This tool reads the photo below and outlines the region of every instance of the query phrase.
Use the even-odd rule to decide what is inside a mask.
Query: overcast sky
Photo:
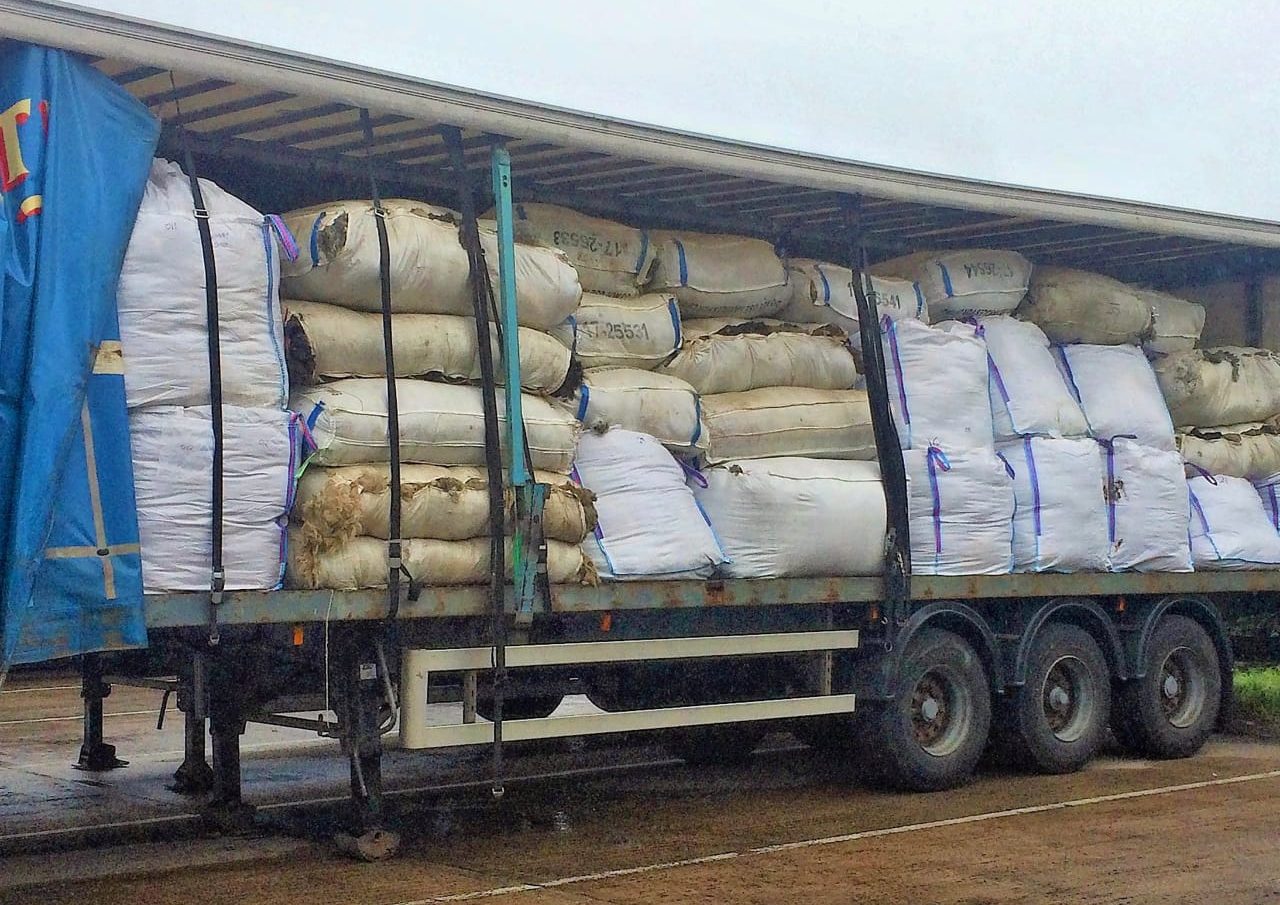
[[[1017,184],[1131,199],[1280,221],[1280,88],[1276,49],[1280,33],[1280,5],[1264,1],[1138,0],[1001,0],[987,3],[790,0],[624,0],[439,2],[391,0],[225,0],[179,3],[168,0],[102,0],[98,8],[491,92],[654,124],[855,160]]]

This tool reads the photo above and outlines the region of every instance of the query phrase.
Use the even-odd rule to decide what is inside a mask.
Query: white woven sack
[[[1154,361],[1155,373],[1171,415],[1178,426],[1204,427],[1266,421],[1280,415],[1280,354],[1269,350],[1244,347],[1219,347],[1172,354]]]
[[[127,401],[131,408],[147,405],[207,405],[210,401],[208,340],[203,252],[188,178],[176,163],[154,160],[120,274],[117,299]],[[218,278],[220,347],[223,401],[229,405],[283,407],[289,393],[278,299],[280,253],[272,226],[263,215],[208,180],[199,180],[209,218]],[[292,239],[279,232],[286,249],[293,249]]]
[[[1103,443],[1107,477],[1109,560],[1112,571],[1164,572],[1182,572],[1193,571],[1188,537],[1189,502],[1181,457],[1175,452],[1148,447],[1127,438]]]
[[[913,320],[893,321],[885,317],[882,322],[884,337],[885,367],[892,413],[902,447],[912,449],[936,445],[948,450],[993,446],[993,429],[988,384],[989,367],[986,346],[977,328],[969,324],[951,321],[932,326]]]
[[[1091,438],[1072,439],[1039,437],[1024,437],[1015,442],[1000,445],[997,450],[1013,470],[1016,510],[1013,525],[1014,572],[1104,572],[1108,570],[1108,532],[1104,461],[1100,446]]]
[[[1139,344],[1150,335],[1153,317],[1151,304],[1135,288],[1103,275],[1069,268],[1048,266],[1036,268],[1026,301],[1019,311],[1020,316],[1039,325],[1054,343],[1083,343],[1099,345]]]
[[[991,314],[1009,314],[1018,306],[1026,294],[1032,271],[1032,263],[1016,252],[984,249],[916,253],[876,264],[870,268],[872,275],[895,277],[917,283],[924,295],[930,319],[935,322]]]
[[[776,313],[788,304],[791,291],[784,266],[771,245],[763,240],[738,236],[689,233],[654,235],[657,258],[648,287],[650,291],[668,291],[679,299],[682,316],[691,318],[718,316],[765,317]]]
[[[1149,305],[1152,311],[1152,327],[1149,335],[1143,342],[1144,351],[1150,356],[1165,355],[1193,350],[1198,343],[1206,320],[1206,311],[1202,305],[1153,290],[1137,289],[1135,293]]]
[[[151,406],[130,412],[131,446],[145,591],[209,591],[211,558],[213,432],[210,407]],[[287,518],[293,500],[294,474],[299,454],[299,419],[291,412],[273,409],[223,406],[223,562],[227,590],[268,590],[278,586],[283,576]]]
[[[409,379],[396,380],[401,454],[403,462],[442,465],[481,465],[485,463],[483,400],[481,388]],[[307,419],[316,448],[312,461],[323,466],[386,462],[389,458],[387,434],[388,422],[385,380],[353,377],[301,390],[294,394],[290,407]],[[522,395],[523,420],[533,468],[565,473],[571,466],[580,426],[570,414],[538,396]],[[504,390],[497,391],[498,418],[505,423]],[[506,430],[500,430],[501,442],[506,443]]]
[[[817,389],[848,389],[857,385],[859,374],[846,336],[815,335],[799,332],[745,332],[732,335],[716,334],[688,339],[674,357],[659,367],[658,373],[679,377],[703,395],[746,391],[771,386],[810,387]]]
[[[702,397],[703,415],[709,437],[706,459],[711,465],[730,460],[794,456],[828,459],[876,460],[876,453],[867,394],[861,390],[823,390],[793,387],[767,387],[739,393],[718,394]]]
[[[789,259],[787,265],[792,292],[791,302],[778,314],[781,320],[799,323],[824,323],[839,327],[847,332],[857,346],[860,342],[858,327],[859,320],[856,298],[853,289],[853,272],[850,268],[809,259]],[[918,285],[910,281],[891,277],[867,275],[871,293],[874,297],[879,315],[898,320],[909,317],[929,323],[929,315],[923,293]]]
[[[729,560],[721,569],[726,576],[738,578],[808,577],[879,575],[883,569],[886,516],[884,494],[878,465],[873,462],[836,461],[799,458],[771,458],[724,463],[689,478],[693,491],[712,524]]]
[[[989,377],[988,386],[994,434],[997,441],[1006,441],[1030,434],[1058,437],[1078,437],[1088,435],[1088,425],[1083,412],[1066,385],[1044,334],[1036,325],[1005,316],[993,316],[979,319],[989,358]]]
[[[317,383],[320,378],[371,377],[385,375],[382,314],[355,311],[323,303],[286,300],[286,344],[292,376],[301,386]],[[475,318],[452,315],[410,314],[393,314],[393,348],[398,377],[437,375],[453,380],[479,380],[481,376]],[[571,352],[552,336],[523,326],[518,331],[522,389],[544,395],[564,390],[571,369]],[[501,360],[501,349],[495,332],[490,335],[495,363]],[[505,380],[504,370],[497,367],[495,376],[500,384]]]
[[[598,522],[592,537],[582,545],[601,577],[609,580],[692,579],[710,577],[726,559],[711,527],[685,481],[685,470],[654,437],[621,429],[584,433],[572,475],[580,485],[595,493]]]
[[[339,548],[321,553],[310,548],[295,536],[290,542],[288,582],[291,587],[305,589],[355,590],[386,587],[388,576],[386,541],[362,536],[353,538]],[[405,538],[402,544],[402,562],[408,573],[434,586],[458,586],[486,584],[489,580],[491,540],[485,537],[460,540]],[[552,585],[589,582],[593,573],[579,545],[547,540],[547,577]],[[507,538],[504,561],[508,580],[512,577],[513,563],[511,540]]]
[[[924,575],[1004,574],[1011,571],[1013,518],[1015,509],[1013,482],[1008,465],[990,448],[945,450],[932,446],[902,451],[907,480],[912,567],[913,572]]]
[[[1254,486],[1246,480],[1229,476],[1197,474],[1187,480],[1191,506],[1190,529],[1190,545],[1195,570],[1243,570],[1280,568],[1280,538]]]
[[[514,206],[514,232],[518,242],[556,248],[562,251],[575,269],[585,291],[619,296],[636,295],[653,262],[653,250],[647,231],[605,219],[592,217],[564,207],[542,203],[521,203]]]
[[[571,406],[576,418],[589,428],[618,427],[654,436],[672,451],[684,455],[694,455],[706,448],[707,432],[702,420],[698,394],[687,382],[665,374],[630,368],[607,367],[587,370],[572,400],[566,404]]]
[[[577,355],[585,367],[620,366],[651,370],[675,353],[682,341],[680,312],[675,297],[667,294],[653,293],[627,298],[615,298],[588,292],[584,293],[581,305],[567,320],[553,329],[550,333]]]
[[[332,303],[359,310],[381,311],[380,257],[375,214],[370,201],[340,201],[292,212],[285,219],[302,247],[299,260],[283,268],[282,291],[291,298]],[[390,199],[383,201],[390,251],[393,310],[398,312],[470,315],[474,312],[467,255],[460,242],[457,213],[444,208],[405,199]],[[550,330],[575,311],[582,295],[576,272],[558,249],[516,244],[515,261],[519,324],[541,330]],[[499,283],[497,239],[490,223],[480,222],[480,240],[494,286]]]
[[[1280,471],[1252,483],[1263,505],[1266,516],[1269,522],[1276,531],[1280,533]]]
[[[1080,345],[1055,346],[1060,368],[1069,388],[1083,410],[1092,435],[1098,438],[1129,437],[1144,445],[1163,450],[1173,450],[1175,446],[1173,425],[1150,364],[1139,348],[1125,345]]]
[[[1246,424],[1213,428],[1193,428],[1181,430],[1176,435],[1177,446],[1187,464],[1218,475],[1225,475],[1260,481],[1280,472],[1280,427],[1263,423]]]

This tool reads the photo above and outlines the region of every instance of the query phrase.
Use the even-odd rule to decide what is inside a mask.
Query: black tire
[[[1210,635],[1192,619],[1178,615],[1165,615],[1153,633],[1146,653],[1144,677],[1122,683],[1118,689],[1113,724],[1118,741],[1137,754],[1159,759],[1185,758],[1196,753],[1213,732],[1221,706],[1221,675],[1218,655]]]
[[[991,722],[991,693],[986,671],[976,652],[963,638],[949,631],[926,627],[911,639],[903,653],[898,676],[898,693],[894,701],[868,705],[862,710],[864,722],[856,735],[858,760],[868,769],[868,777],[880,784],[907,791],[940,791],[965,783],[986,748]]]
[[[563,699],[563,695],[532,695],[507,697],[503,700],[503,720],[509,720],[542,718],[550,716],[558,707]],[[492,720],[494,713],[494,700],[490,697],[477,696],[476,707],[477,714],[487,720]]]
[[[1111,711],[1110,668],[1096,641],[1084,629],[1068,624],[1052,624],[1042,628],[1033,641],[1028,660],[1026,682],[1002,709],[998,737],[1015,764],[1044,773],[1063,774],[1081,769],[1104,744]]]
[[[766,734],[766,727],[757,723],[733,723],[718,725],[688,727],[671,730],[664,735],[663,744],[672,755],[681,759],[687,764],[697,766],[725,766],[742,764],[749,760],[754,751]]]

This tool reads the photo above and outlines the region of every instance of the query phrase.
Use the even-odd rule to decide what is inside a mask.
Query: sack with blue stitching
[[[767,317],[777,313],[789,303],[792,292],[785,267],[771,244],[763,240],[739,236],[690,233],[662,233],[653,235],[657,257],[648,290],[669,292],[679,300],[682,316],[691,318],[720,316]]]

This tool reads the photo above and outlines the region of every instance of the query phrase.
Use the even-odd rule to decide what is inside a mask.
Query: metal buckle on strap
[[[385,220],[388,215],[386,209],[380,205],[374,207],[374,214],[375,216]]]
[[[200,207],[193,208],[195,217],[199,219],[210,220],[210,213],[206,208]]]
[[[213,572],[211,576],[211,589],[210,593],[211,601],[214,606],[220,605],[223,601],[225,589],[225,571],[219,570]]]

